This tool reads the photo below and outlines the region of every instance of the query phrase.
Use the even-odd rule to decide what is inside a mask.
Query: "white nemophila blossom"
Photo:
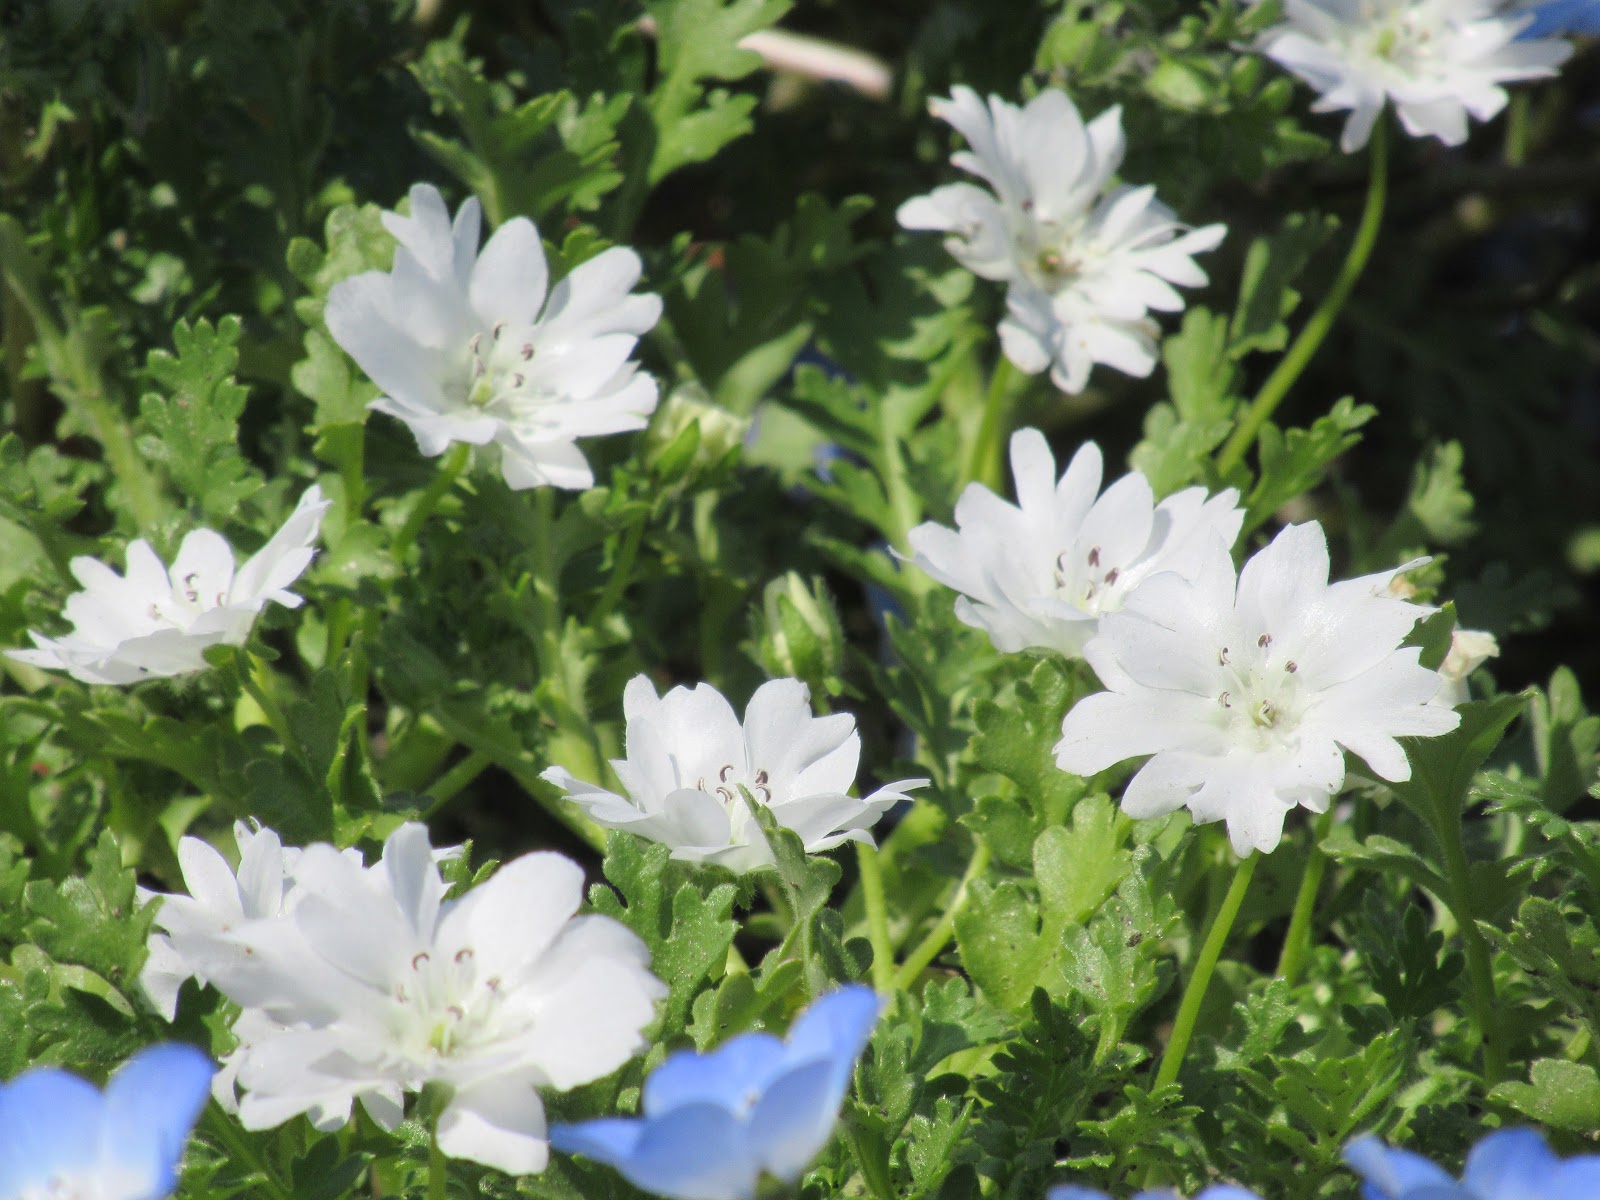
[[[1344,750],[1360,757],[1378,777],[1397,782],[1410,779],[1410,764],[1396,737],[1440,735],[1458,726],[1459,714],[1431,703],[1440,678],[1419,663],[1419,650],[1398,645],[1427,610],[1385,593],[1397,569],[1330,584],[1327,544],[1320,524],[1288,526],[1237,573],[1221,540],[1213,542],[1192,582],[1170,572],[1152,577],[1129,596],[1122,611],[1105,617],[1084,654],[1108,690],[1085,698],[1067,714],[1055,756],[1063,769],[1087,776],[1133,756],[1153,755],[1127,785],[1122,808],[1134,817],[1154,817],[1187,805],[1197,822],[1224,820],[1237,853],[1276,848],[1286,813],[1299,804],[1321,813],[1345,781]]]
[[[1060,90],[1045,89],[1022,109],[992,95],[986,104],[969,88],[955,87],[950,98],[932,100],[931,111],[962,134],[972,149],[953,155],[952,164],[982,179],[992,191],[970,183],[950,184],[904,203],[897,216],[907,229],[946,231],[946,247],[963,265],[981,277],[1008,284],[1008,313],[999,330],[1005,355],[1019,368],[1033,375],[1049,368],[1054,384],[1074,394],[1085,388],[1093,363],[1103,363],[1134,376],[1148,376],[1157,361],[1156,328],[1149,311],[1180,312],[1185,303],[1173,285],[1202,286],[1208,279],[1191,256],[1219,245],[1226,231],[1220,224],[1188,231],[1151,188],[1112,184],[1126,149],[1119,108],[1109,109],[1086,126],[1071,100]]]
[[[1470,700],[1471,696],[1467,681],[1471,674],[1490,658],[1499,656],[1500,651],[1497,641],[1492,634],[1482,631],[1456,628],[1452,633],[1451,645],[1438,671],[1440,684],[1433,703],[1454,707]]]
[[[644,1048],[642,1034],[666,988],[649,970],[646,945],[619,923],[604,916],[576,916],[583,890],[583,870],[562,855],[545,852],[518,857],[458,900],[449,900],[425,826],[407,823],[387,838],[380,862],[365,868],[358,857],[321,843],[298,852],[278,919],[243,920],[194,966],[244,1010],[236,1028],[242,1044],[225,1065],[239,1091],[238,1116],[247,1128],[267,1128],[304,1112],[324,1130],[344,1123],[357,1099],[380,1126],[393,1130],[402,1118],[404,1095],[435,1083],[449,1094],[437,1128],[442,1151],[517,1174],[543,1169],[548,1150],[540,1088],[567,1089],[607,1075]],[[270,910],[269,882],[247,887],[263,907]],[[264,874],[273,875],[270,855],[263,854]]]
[[[118,685],[206,670],[203,650],[219,644],[244,645],[256,619],[269,600],[294,609],[303,599],[287,589],[311,563],[320,522],[329,505],[315,484],[304,493],[290,517],[261,550],[236,569],[233,550],[221,535],[205,527],[186,534],[169,569],[143,538],[127,545],[125,575],[86,555],[70,561],[72,573],[85,589],[68,598],[63,613],[74,629],[60,639],[29,631],[36,649],[6,651],[8,657],[40,667],[65,671],[82,682]]]
[[[628,794],[621,796],[577,779],[560,766],[547,769],[542,777],[564,790],[601,826],[626,830],[672,847],[673,858],[743,872],[774,863],[771,850],[741,790],[770,810],[777,823],[796,833],[813,854],[853,840],[872,844],[867,830],[910,789],[926,785],[927,779],[898,780],[863,798],[851,797],[861,744],[851,715],[812,716],[807,685],[795,679],[770,680],[759,687],[748,704],[742,725],[726,699],[710,684],[675,688],[659,697],[648,676],[632,678],[624,692],[627,758],[610,763]]]
[[[391,272],[362,272],[330,289],[325,317],[330,333],[386,394],[370,406],[406,422],[424,455],[437,456],[451,443],[499,446],[502,476],[513,489],[549,485],[576,490],[593,486],[593,474],[575,439],[644,428],[657,400],[657,383],[629,360],[637,341],[661,316],[658,296],[630,293],[642,273],[640,259],[631,249],[614,246],[582,264],[551,288],[540,234],[525,217],[505,221],[478,253],[480,207],[476,197],[464,202],[453,223],[437,189],[421,183],[410,191],[411,214],[384,213],[383,222],[398,242]]]
[[[987,631],[996,649],[1009,653],[1034,648],[1079,658],[1103,615],[1121,608],[1130,590],[1155,573],[1168,570],[1192,578],[1215,537],[1232,546],[1245,517],[1233,488],[1209,497],[1202,487],[1189,488],[1156,503],[1149,481],[1138,471],[1128,473],[1099,495],[1103,466],[1100,448],[1090,441],[1079,448],[1058,481],[1050,445],[1037,429],[1018,430],[1011,439],[1010,456],[1018,503],[1011,505],[980,484],[970,484],[957,502],[955,531],[930,521],[909,532],[912,561],[939,582],[959,591],[955,614],[966,624]]]
[[[1314,112],[1350,111],[1340,143],[1347,153],[1365,146],[1386,101],[1392,101],[1405,130],[1413,136],[1432,136],[1453,147],[1466,141],[1469,115],[1481,121],[1491,119],[1507,103],[1503,83],[1553,75],[1572,49],[1559,38],[1518,39],[1529,17],[1498,0],[1286,0],[1284,22],[1266,31],[1258,42],[1263,52],[1320,92]]]

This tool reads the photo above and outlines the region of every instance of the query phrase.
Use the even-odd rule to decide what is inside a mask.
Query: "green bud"
[[[721,468],[742,443],[749,427],[749,421],[711,402],[701,387],[690,384],[678,387],[666,398],[652,423],[645,450],[645,460],[652,474],[664,483],[674,483]]]
[[[844,687],[840,674],[843,664],[844,636],[836,607],[821,578],[813,578],[808,584],[798,573],[791,571],[767,584],[763,592],[762,613],[756,624],[756,659],[770,676],[799,678],[817,694],[838,695]]]

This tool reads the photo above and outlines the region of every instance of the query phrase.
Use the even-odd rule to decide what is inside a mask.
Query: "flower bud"
[[[797,573],[792,571],[768,583],[763,593],[762,612],[756,626],[755,658],[771,677],[795,677],[809,684],[814,693],[837,695],[843,690],[842,678],[844,638],[838,613],[822,579],[814,577],[809,584]]]
[[[683,385],[670,394],[653,420],[645,449],[646,461],[652,473],[666,484],[684,481],[719,468],[742,443],[750,425],[749,421],[712,402],[698,385]]]

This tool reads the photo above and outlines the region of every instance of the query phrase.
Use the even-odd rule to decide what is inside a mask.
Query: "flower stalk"
[[[1387,126],[1381,119],[1374,128],[1370,143],[1370,168],[1367,193],[1361,219],[1345,260],[1327,294],[1256,395],[1246,413],[1217,456],[1217,471],[1223,477],[1240,464],[1264,424],[1268,421],[1316,353],[1331,330],[1365,268],[1378,237],[1387,196],[1388,174]]]
[[[971,883],[987,869],[990,859],[989,847],[980,841],[948,906],[936,924],[906,958],[895,977],[895,988],[902,990],[909,989],[945,948],[954,936],[955,920],[965,905]]]
[[[1242,858],[1220,908],[1210,927],[1182,996],[1172,1035],[1160,1060],[1152,1091],[1158,1090],[1175,1081],[1189,1045],[1204,997],[1261,857],[1252,852]]]

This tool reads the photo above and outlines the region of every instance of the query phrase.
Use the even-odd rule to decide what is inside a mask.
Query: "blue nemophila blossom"
[[[1600,1195],[1600,1155],[1584,1155],[1562,1161],[1552,1152],[1540,1134],[1527,1128],[1492,1132],[1470,1151],[1462,1178],[1454,1181],[1441,1167],[1415,1153],[1389,1148],[1371,1134],[1352,1141],[1345,1151],[1345,1160],[1364,1178],[1363,1200],[1591,1200]]]
[[[644,1082],[640,1118],[609,1118],[550,1128],[552,1146],[612,1165],[637,1187],[681,1200],[748,1200],[764,1172],[789,1184],[796,1181],[830,1136],[857,1060],[879,1016],[879,1002],[872,989],[854,984],[821,997],[795,1021],[784,1041],[764,1032],[739,1035],[708,1054],[682,1050],[669,1056]]]
[[[84,1079],[56,1067],[37,1067],[0,1086],[0,1200],[159,1200],[173,1191],[180,1156],[208,1092],[215,1065],[195,1047],[174,1043],[149,1047],[130,1058],[113,1076],[103,1092]]]
[[[1600,0],[1549,0],[1543,3],[1526,3],[1521,10],[1532,15],[1532,19],[1518,34],[1519,39],[1525,40],[1564,34],[1600,36]]]
[[[1262,1200],[1256,1193],[1233,1185],[1214,1185],[1198,1193],[1194,1200]],[[1047,1191],[1046,1200],[1113,1200],[1108,1194],[1097,1190],[1070,1185],[1061,1185]],[[1169,1189],[1142,1191],[1132,1200],[1182,1200],[1177,1193]]]

